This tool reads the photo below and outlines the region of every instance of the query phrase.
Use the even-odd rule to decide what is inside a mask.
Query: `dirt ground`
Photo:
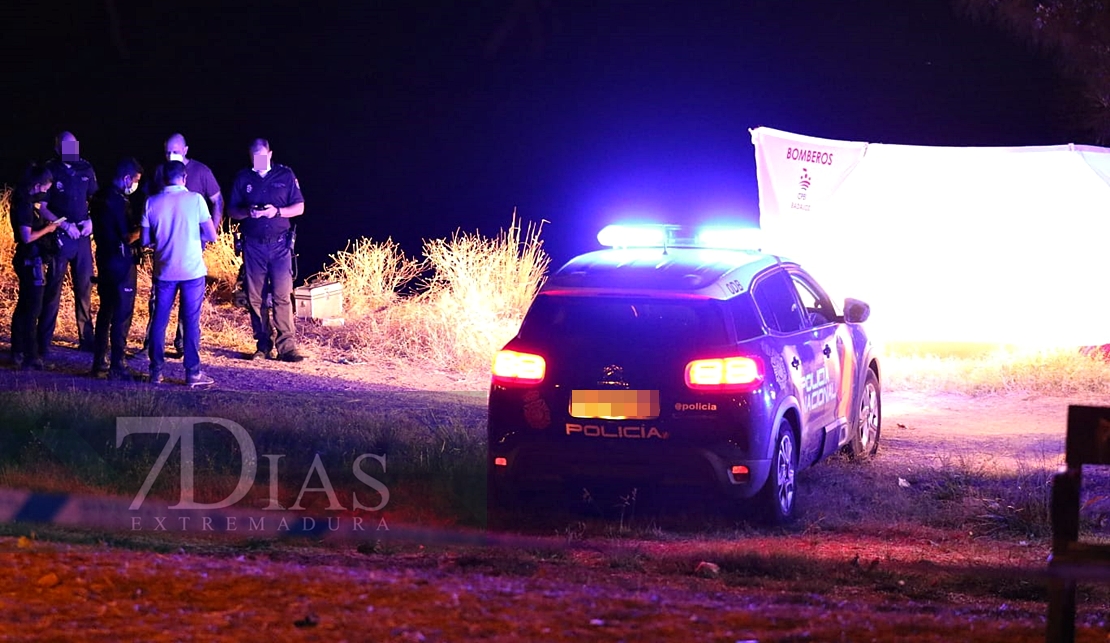
[[[583,641],[1043,641],[1045,604],[1032,592],[931,591],[940,575],[1012,575],[1014,586],[1036,585],[1048,551],[1046,542],[983,540],[955,531],[863,534],[750,533],[726,543],[709,536],[573,540],[568,534],[552,539],[552,549],[485,548],[414,542],[384,546],[257,549],[249,543],[221,543],[172,551],[125,548],[104,543],[74,544],[31,538],[0,538],[0,641],[204,640],[341,641]],[[1107,404],[1109,400],[1013,395],[975,398],[898,392],[884,395],[882,444],[876,465],[892,467],[948,462],[967,454],[994,454],[993,465],[1007,470],[1035,460],[1055,464],[1062,454],[1066,407],[1072,403]],[[242,361],[235,352],[205,354],[206,368],[220,387],[259,390],[483,390],[484,375],[419,370],[400,363],[351,364],[332,354],[294,365]],[[54,368],[30,382],[0,368],[0,387],[84,382],[84,356],[64,349]],[[1110,641],[1110,605],[1081,605],[1079,641]],[[788,554],[796,574],[746,576],[743,569]],[[702,556],[719,556],[728,552],[716,571]],[[184,379],[171,363],[169,379]]]

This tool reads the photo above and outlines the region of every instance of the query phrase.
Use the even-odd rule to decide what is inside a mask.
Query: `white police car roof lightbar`
[[[694,229],[672,224],[644,224],[634,225],[610,224],[603,228],[597,235],[598,242],[603,246],[614,248],[661,248],[665,250],[672,247],[743,250],[761,251],[760,229],[756,228],[708,227]]]

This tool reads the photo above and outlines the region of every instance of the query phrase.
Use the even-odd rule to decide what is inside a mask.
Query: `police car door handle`
[[[800,365],[800,362],[796,356],[795,356],[791,362],[791,366],[796,369],[798,369]]]
[[[830,357],[832,351],[828,345],[826,344],[824,347],[823,351],[822,351],[826,358]]]

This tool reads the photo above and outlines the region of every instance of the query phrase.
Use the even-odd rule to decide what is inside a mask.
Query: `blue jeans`
[[[161,372],[165,359],[165,335],[173,305],[180,292],[179,316],[184,326],[183,346],[184,350],[184,365],[187,377],[200,371],[199,343],[200,339],[200,315],[205,289],[205,277],[200,277],[192,280],[180,281],[153,280],[155,307],[149,346],[150,370],[152,374]]]

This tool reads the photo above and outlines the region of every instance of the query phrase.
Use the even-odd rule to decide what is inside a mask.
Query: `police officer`
[[[189,148],[183,134],[173,133],[164,142],[165,162],[179,161],[185,165],[187,173],[185,186],[189,191],[198,193],[205,197],[214,226],[219,231],[223,220],[224,200],[219,186],[210,168],[199,161],[188,157]],[[156,168],[152,179],[147,182],[146,190],[147,196],[153,196],[162,192],[166,186],[164,171],[165,164],[159,164]],[[184,353],[183,344],[183,321],[179,319],[173,343],[175,353],[167,354],[168,357],[182,357]],[[150,336],[154,315],[155,302],[152,297],[149,303],[149,319],[144,339],[143,351],[149,348]]]
[[[119,162],[111,184],[97,192],[89,206],[96,243],[97,289],[101,303],[96,318],[92,376],[98,376],[107,369],[109,379],[118,380],[131,379],[124,360],[127,339],[132,321],[137,276],[135,243],[139,238],[139,222],[132,212],[129,196],[137,190],[143,171],[136,160],[129,158]],[[105,364],[110,340],[110,363]]]
[[[39,326],[38,347],[44,358],[52,343],[61,297],[62,284],[68,267],[72,281],[79,350],[93,352],[94,338],[91,304],[91,281],[93,273],[93,259],[91,247],[92,224],[89,218],[88,201],[99,190],[92,166],[79,155],[79,143],[71,132],[63,132],[56,137],[55,146],[56,156],[45,163],[54,180],[46,206],[41,213],[50,221],[63,217],[67,219],[56,234],[58,248],[55,263],[57,269],[52,271],[45,286],[43,310]]]
[[[15,364],[27,370],[41,370],[45,367],[38,350],[37,330],[43,305],[43,296],[46,279],[51,269],[52,261],[48,241],[60,224],[56,221],[47,221],[41,214],[41,205],[47,198],[53,179],[49,170],[39,164],[29,168],[23,181],[12,194],[10,217],[16,246],[13,259],[13,266],[18,279],[18,296],[11,324],[12,359]]]
[[[296,349],[292,299],[293,283],[293,228],[289,220],[304,212],[304,201],[297,179],[290,168],[272,163],[272,152],[267,139],[256,139],[251,146],[252,167],[239,171],[233,182],[228,211],[231,218],[240,222],[248,308],[257,349],[250,359],[268,358],[297,363],[304,358]],[[272,289],[273,321],[263,308],[265,287],[268,281]],[[276,343],[273,335],[276,328]]]

